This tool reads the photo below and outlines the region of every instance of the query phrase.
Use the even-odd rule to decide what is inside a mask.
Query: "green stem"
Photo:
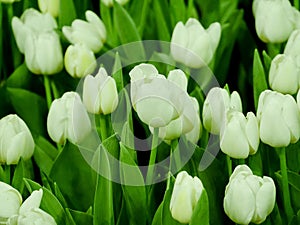
[[[100,131],[102,143],[108,136],[107,129],[106,116],[102,114],[101,113],[99,117],[100,123]]]
[[[6,165],[5,163],[4,167],[4,171],[5,177],[4,179],[5,183],[10,184],[11,178],[11,166],[10,165]]]
[[[44,75],[44,84],[46,96],[46,99],[48,108],[49,110],[52,102],[51,91],[50,83],[49,79],[47,75]]]
[[[232,172],[232,161],[230,157],[231,156],[226,155],[226,159],[228,172],[229,178],[231,176]]]
[[[152,143],[150,157],[148,170],[146,180],[147,182],[145,183],[149,184],[153,181],[154,167],[156,159],[157,154],[158,136],[159,128],[154,128],[154,131],[152,137]]]
[[[239,165],[241,165],[245,164],[245,159],[239,159],[238,161]]]
[[[276,148],[277,151],[279,155],[280,161],[280,166],[282,178],[283,197],[283,202],[285,211],[287,216],[288,222],[289,224],[294,214],[293,209],[291,205],[289,188],[288,179],[287,169],[286,158],[286,154],[285,147],[281,147],[283,148]]]
[[[278,44],[268,43],[267,46],[268,53],[271,58],[273,58],[278,54],[280,53],[281,49],[281,44]]]
[[[54,81],[52,79],[51,84],[51,86],[53,94],[55,99],[58,99],[60,96],[59,92],[56,86]]]

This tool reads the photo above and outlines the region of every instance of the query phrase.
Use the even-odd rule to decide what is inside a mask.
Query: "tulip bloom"
[[[269,83],[271,88],[276,91],[280,92],[284,94],[294,94],[298,91],[299,83],[299,70],[296,63],[292,57],[284,54],[278,54],[272,61],[269,73]]]
[[[47,121],[47,127],[49,135],[53,141],[62,144],[68,139],[75,144],[79,143],[88,135],[91,130],[91,123],[89,117],[85,108],[81,100],[79,95],[75,92],[66,92],[62,97],[53,101],[49,110]]]
[[[17,214],[21,205],[22,201],[22,197],[20,193],[15,189],[9,185],[3,182],[0,182],[0,200],[1,198],[0,205],[0,218],[8,219],[10,217]]]
[[[29,129],[25,123],[21,118],[16,115],[10,115],[3,117],[0,121],[0,163],[5,163],[9,165],[18,163],[21,157],[27,161],[33,155],[35,144],[32,136]]]
[[[259,144],[259,131],[257,118],[255,116],[252,112],[248,113],[246,119],[242,112],[232,111],[228,111],[226,114],[225,125],[221,128],[220,137],[220,146],[222,151],[226,154],[233,158],[247,158],[249,154],[255,154],[258,148]]]
[[[288,95],[284,95],[275,91],[266,90],[260,94],[259,99],[257,113],[257,117],[259,121],[260,127],[260,137],[263,142],[273,147],[286,147],[291,143],[295,143],[299,140],[300,134],[300,115],[298,107],[296,102],[292,96]]]
[[[298,68],[300,68],[300,29],[297,29],[296,31],[295,29],[289,37],[286,45],[284,50],[284,54],[290,56],[294,59],[296,63]]]
[[[210,25],[206,31],[199,21],[193,18],[189,18],[185,25],[181,22],[177,23],[174,29],[171,40],[171,53],[174,59],[179,62],[184,64],[189,67],[194,68],[199,68],[205,66],[210,63],[216,50],[220,40],[221,34],[221,28],[220,23],[216,22]]]
[[[84,45],[89,49],[95,53],[99,52],[103,46],[103,44],[106,40],[106,29],[103,22],[102,21],[93,11],[87,10],[85,13],[86,18],[87,22],[79,19],[77,19],[73,21],[71,26],[64,26],[62,29],[64,36],[68,39],[70,43],[75,44],[80,44]]]
[[[243,224],[247,225],[251,222],[258,224],[262,223],[266,218],[272,211],[274,207],[275,203],[276,192],[275,185],[272,178],[265,176],[262,178],[254,175],[249,167],[245,165],[238,165],[235,169],[231,176],[228,184],[226,187],[224,200],[223,204],[225,212],[229,218],[233,221],[238,224]]]
[[[297,24],[299,20],[299,12],[295,8],[291,6],[290,0],[255,0],[253,3],[253,12],[255,19],[255,26],[258,37],[264,42],[279,43],[286,41],[289,37],[293,30],[297,28]]]
[[[80,44],[76,44],[74,45],[70,45],[67,49],[65,53],[64,61],[67,72],[73,77],[77,78],[81,78],[93,72],[96,67],[96,59],[94,53],[85,46]]]
[[[177,175],[174,186],[170,202],[170,208],[171,214],[173,218],[181,223],[185,224],[190,222],[193,212],[201,195],[204,188],[201,181],[198,177],[191,177],[186,171],[182,171]]]
[[[83,88],[83,102],[86,107],[88,112],[96,114],[108,114],[113,112],[116,108],[118,104],[118,94],[115,80],[110,76],[108,76],[106,71],[104,68],[100,68],[96,76],[94,77],[89,75],[85,78]]]
[[[54,17],[58,17],[59,13],[60,5],[60,0],[38,0],[38,5],[41,12],[46,13],[48,12],[49,13]]]
[[[226,90],[221,88],[216,87],[211,89],[206,97],[206,98],[203,105],[203,124],[206,130],[207,130],[213,134],[219,135],[221,127],[223,126],[225,119],[225,114],[228,109],[229,109],[241,112],[242,110],[242,105],[240,97],[238,93],[234,91],[230,96]]]

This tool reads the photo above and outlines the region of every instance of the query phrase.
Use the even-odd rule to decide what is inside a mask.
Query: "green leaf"
[[[115,47],[118,46],[118,39],[116,31],[113,26],[112,23],[112,11],[111,7],[106,6],[101,0],[100,3],[100,8],[101,18],[106,27],[107,33],[107,43],[111,46]]]
[[[152,225],[163,225],[162,222],[162,216],[163,202],[159,205],[159,206],[156,212],[152,221]]]
[[[32,75],[28,69],[25,63],[23,63],[13,72],[7,80],[6,83],[8,87],[16,88],[20,88],[27,89],[31,86],[32,79]]]
[[[41,203],[40,208],[46,211],[47,212],[54,218],[58,225],[65,224],[65,220],[66,216],[65,212],[62,206],[56,197],[47,189],[43,187],[42,187],[37,183],[33,181],[28,179],[24,179],[27,188],[31,193],[35,190],[39,190],[41,187],[43,190],[43,197]]]
[[[272,59],[267,53],[264,49],[262,53],[263,57],[263,60],[265,69],[265,73],[268,74],[269,72],[270,67],[271,65]]]
[[[168,16],[169,16],[169,14],[165,12],[166,8],[162,7],[161,4],[165,1],[155,0],[154,0],[153,5],[155,12],[155,17],[157,30],[158,34],[158,38],[163,41],[170,41],[170,32],[168,28],[168,26],[166,22],[167,21],[165,17]]]
[[[170,10],[170,14],[172,27],[175,27],[176,23],[180,21],[182,21],[184,24],[186,21],[186,6],[184,0],[170,0],[170,5],[169,3]]]
[[[191,217],[190,225],[197,225],[201,220],[201,225],[209,225],[209,203],[207,194],[205,190],[205,188],[202,192],[201,196],[193,212],[192,219]]]
[[[93,216],[90,215],[84,212],[74,210],[70,209],[66,209],[66,211],[68,211],[72,217],[74,222],[79,225],[83,224],[90,225],[93,223]]]
[[[262,92],[267,89],[268,89],[267,80],[266,82],[266,77],[263,65],[262,63],[257,49],[256,49],[254,53],[253,70],[253,85],[254,99],[255,109],[257,109],[259,96],[261,92]]]
[[[71,25],[72,21],[76,19],[77,18],[75,6],[73,0],[62,0],[64,1],[60,1],[60,11],[58,20],[59,22],[59,27],[62,28],[62,27],[67,25]]]
[[[40,96],[32,92],[23,89],[15,88],[7,88],[11,102],[16,112],[25,122],[29,128],[33,133],[40,134],[44,136],[46,132],[45,127],[46,129],[46,123],[45,123],[47,112],[47,108],[45,100]]]
[[[50,178],[55,182],[56,182],[70,207],[77,210],[84,211],[88,209],[93,203],[95,190],[95,183],[92,177],[93,173],[91,168],[86,162],[77,146],[67,142],[62,151],[54,163],[50,173]]]
[[[25,184],[23,178],[27,178],[32,179],[34,176],[33,166],[31,160],[27,160],[25,161],[21,158],[15,169],[12,181],[12,186],[19,190],[22,195],[24,192]]]
[[[129,59],[134,61],[138,60],[139,61],[145,58],[145,53],[143,45],[141,41],[141,38],[139,34],[136,26],[133,20],[125,9],[120,5],[116,2],[114,4],[114,24],[119,36],[121,43],[124,44],[135,42],[134,45],[124,46],[123,47],[126,54]]]
[[[146,190],[144,185],[144,181],[143,177],[139,168],[136,164],[128,150],[121,142],[120,145],[121,146],[120,159],[121,163],[120,168],[121,182],[126,185],[122,185],[122,188],[125,201],[127,214],[130,220],[130,224],[135,225],[146,224],[147,215],[146,196]],[[127,184],[135,185],[136,186],[131,186]]]
[[[122,66],[119,54],[117,51],[115,58],[115,60],[112,73],[112,77],[115,79],[118,92],[120,92],[124,87],[123,77]]]

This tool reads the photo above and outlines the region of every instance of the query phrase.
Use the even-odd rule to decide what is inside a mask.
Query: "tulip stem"
[[[100,123],[100,131],[102,143],[108,136],[107,129],[106,116],[102,114],[101,113],[99,117]]]
[[[158,136],[159,128],[154,128],[154,131],[152,137],[152,141],[150,157],[148,169],[146,180],[146,183],[149,184],[153,181],[154,167],[156,159],[157,154]]]
[[[54,81],[52,79],[51,84],[51,86],[53,94],[55,99],[58,99],[60,96],[57,88]]]
[[[232,172],[232,161],[230,157],[231,156],[226,155],[227,166],[229,178],[231,176]]]
[[[10,184],[11,178],[11,166],[10,165],[6,165],[5,163],[4,170],[5,178],[4,179],[5,183]]]
[[[294,6],[298,11],[299,9],[299,0],[294,0],[293,3],[294,1]]]
[[[287,167],[286,160],[286,154],[285,147],[281,147],[283,148],[276,148],[278,155],[279,153],[280,162],[280,166],[282,178],[283,197],[283,202],[285,211],[287,216],[288,222],[289,224],[294,214],[293,209],[291,205],[290,198],[289,186],[288,181]]]
[[[47,75],[44,75],[44,84],[46,96],[46,99],[48,108],[49,110],[52,102],[51,91],[50,83],[49,79]]]

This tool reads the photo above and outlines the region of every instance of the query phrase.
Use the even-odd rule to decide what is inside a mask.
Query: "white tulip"
[[[220,146],[222,151],[226,154],[233,158],[243,158],[243,159],[247,158],[249,154],[255,154],[258,148],[259,144],[259,133],[258,122],[254,114],[251,112],[247,114],[247,119],[241,112],[229,110],[226,114],[225,125],[221,128],[220,137]]]
[[[181,223],[185,224],[190,222],[193,212],[201,195],[204,188],[201,181],[198,177],[191,177],[186,171],[182,171],[177,175],[174,186],[170,202],[170,208],[171,214],[173,218]]]
[[[192,68],[199,68],[205,66],[210,63],[216,50],[220,40],[221,34],[221,26],[219,22],[212,23],[206,31],[199,21],[193,18],[189,18],[185,25],[181,22],[177,23],[174,29],[171,40],[171,53],[174,59],[179,62],[184,64]]]
[[[76,44],[74,45],[70,45],[67,49],[65,53],[64,61],[67,72],[73,77],[77,78],[81,78],[93,72],[96,67],[97,64],[96,59],[94,53],[85,46],[80,44]]]
[[[99,52],[103,46],[103,44],[106,40],[106,29],[104,24],[102,21],[93,11],[87,10],[85,13],[86,18],[87,22],[79,19],[76,19],[73,21],[71,26],[64,26],[62,29],[64,36],[68,39],[70,43],[75,44],[82,44],[86,46],[88,48],[95,53]]]
[[[57,24],[55,20],[49,13],[43,14],[38,11],[38,10],[31,8],[30,9],[26,9],[20,18],[16,17],[13,17],[12,22],[12,28],[16,41],[18,47],[21,53],[24,53],[26,44],[25,45],[28,35],[34,35],[46,32],[52,32],[57,28]]]
[[[266,218],[272,211],[274,207],[275,203],[276,192],[275,185],[272,178],[265,176],[262,178],[257,176],[253,174],[249,167],[245,165],[240,165],[235,168],[233,173],[230,178],[228,185],[226,187],[224,200],[223,204],[225,212],[232,221],[239,224],[248,224],[251,222],[258,224],[262,223]]]
[[[272,60],[270,69],[269,74],[269,83],[271,88],[276,91],[280,92],[284,94],[294,94],[298,91],[299,81],[299,70],[297,67],[296,63],[292,57],[284,54],[279,54]]]
[[[213,134],[215,134],[219,135],[221,127],[223,126],[225,119],[225,114],[228,109],[230,109],[241,112],[242,110],[242,105],[240,97],[238,93],[234,91],[230,96],[227,91],[224,89],[217,87],[211,89],[206,97],[206,98],[203,105],[203,124],[206,130],[207,130]]]
[[[60,8],[60,0],[38,0],[38,5],[40,10],[44,13],[49,13],[54,17],[58,17]]]
[[[292,57],[296,63],[299,69],[300,67],[300,29],[296,29],[298,30],[294,30],[291,35],[290,35],[284,50],[284,54]]]
[[[113,0],[102,0],[100,1],[108,7],[112,7],[113,5]],[[116,0],[116,2],[121,5],[127,4],[126,3],[130,0]]]
[[[284,95],[275,91],[266,90],[260,94],[259,99],[257,113],[257,117],[259,121],[260,127],[260,137],[263,142],[273,147],[286,147],[291,143],[295,143],[299,140],[300,132],[300,116],[298,107],[296,102],[292,96],[288,95]]]
[[[131,81],[132,82],[139,81],[137,80],[144,79],[158,77],[159,75],[159,73],[155,66],[151,64],[141,63],[133,68],[129,73]]]
[[[255,19],[255,26],[257,34],[260,39],[265,42],[277,43],[281,43],[287,40],[294,29],[296,29],[298,20],[299,14],[296,9],[292,7],[289,0],[255,0],[253,3],[253,12]]]
[[[27,161],[33,155],[35,144],[32,136],[30,131],[25,123],[21,118],[16,115],[10,115],[3,117],[0,121],[0,163],[5,163],[9,165],[18,163],[21,157]]]
[[[91,123],[87,112],[81,100],[79,95],[75,92],[66,92],[62,97],[53,101],[49,110],[47,121],[47,127],[49,135],[53,141],[62,144],[64,143],[66,139],[69,139],[71,142],[76,144],[81,142],[91,131]]]
[[[85,78],[83,86],[83,102],[88,112],[96,114],[108,114],[113,112],[116,108],[118,104],[118,94],[115,80],[110,76],[108,76],[106,70],[101,67],[95,77],[89,75]]]
[[[0,220],[2,219],[6,220],[10,217],[15,215],[19,213],[18,212],[22,202],[22,197],[20,193],[15,189],[9,185],[3,182],[0,182],[0,200],[1,198],[0,205]]]

